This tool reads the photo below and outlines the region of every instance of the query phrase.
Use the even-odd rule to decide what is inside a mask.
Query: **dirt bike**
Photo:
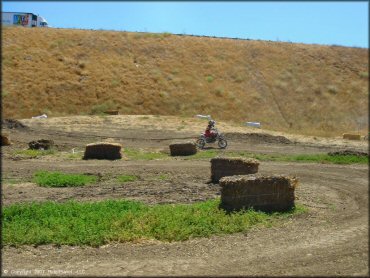
[[[206,143],[216,143],[214,142],[218,141],[218,146],[222,149],[226,148],[228,143],[224,136],[215,128],[212,128],[212,131],[214,135],[210,137],[206,137],[204,133],[202,133],[196,141],[196,144],[199,149],[203,149],[204,148]]]

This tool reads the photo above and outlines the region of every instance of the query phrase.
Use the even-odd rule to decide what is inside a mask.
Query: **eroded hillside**
[[[99,113],[107,109],[118,109],[121,114],[150,114],[191,116],[195,114],[210,114],[217,120],[237,122],[254,121],[261,122],[264,128],[304,134],[337,136],[344,132],[359,132],[366,134],[368,127],[368,49],[258,41],[157,34],[65,29],[47,29],[3,28],[2,33],[2,113],[5,118],[27,118],[44,113],[53,116]]]

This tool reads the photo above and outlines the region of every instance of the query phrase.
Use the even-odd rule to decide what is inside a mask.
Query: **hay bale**
[[[46,150],[50,149],[54,146],[54,142],[53,140],[41,139],[40,140],[34,141],[32,141],[28,143],[29,147],[29,149],[40,150]]]
[[[227,176],[239,175],[254,174],[258,172],[259,163],[256,159],[233,158],[212,158],[211,161],[211,179],[213,183],[218,183],[221,178]]]
[[[221,192],[221,207],[228,211],[232,211],[251,208],[267,212],[280,211],[286,211],[292,209],[295,205],[295,189],[298,184],[298,180],[294,177],[290,177],[278,175],[270,176],[263,176],[256,174],[258,175],[242,175],[229,177],[225,177],[220,180]]]
[[[104,112],[105,114],[112,115],[118,115],[119,113],[119,111],[117,110],[108,110]]]
[[[98,143],[93,143],[86,145],[83,159],[106,159],[110,160],[121,159],[122,157],[121,152],[121,148],[122,148],[121,144],[115,143],[105,142],[102,142]]]
[[[169,145],[170,151],[171,156],[184,156],[196,154],[197,152],[196,144],[193,142],[184,142],[180,143],[173,143]]]
[[[1,134],[1,146],[7,146],[11,145],[11,143],[10,138],[8,134]]]
[[[359,134],[352,134],[344,133],[343,135],[343,139],[352,140],[361,140],[361,135]]]

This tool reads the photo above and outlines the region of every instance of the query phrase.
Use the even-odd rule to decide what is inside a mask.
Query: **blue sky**
[[[2,11],[31,12],[44,17],[51,26],[61,28],[100,29],[109,30],[151,32],[167,32],[179,34],[205,35],[209,36],[246,38],[260,40],[285,41],[294,42],[362,47],[368,48],[368,22],[369,18],[368,11],[369,5],[367,1],[329,2],[200,2],[124,2],[62,2],[42,2],[36,1],[22,2],[2,1]]]

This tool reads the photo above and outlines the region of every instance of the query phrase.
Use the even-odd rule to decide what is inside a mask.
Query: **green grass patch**
[[[226,152],[222,150],[203,150],[198,152],[194,155],[183,158],[186,159],[210,159],[221,155],[224,157],[237,157],[254,158],[261,161],[274,161],[297,162],[306,162],[321,163],[344,164],[352,164],[357,163],[364,164],[368,164],[369,160],[368,156],[344,155],[333,155],[333,156],[326,154],[304,154],[294,155],[272,154],[259,154],[244,152]]]
[[[37,150],[31,149],[28,149],[24,150],[20,150],[14,151],[13,155],[18,155],[23,156],[29,158],[34,158],[42,156],[51,155],[53,155],[57,153],[54,149],[44,150]]]
[[[1,180],[1,184],[3,184],[14,185],[23,182],[20,179],[16,178],[6,177],[2,177]]]
[[[299,162],[308,162],[319,163],[342,164],[356,164],[354,163],[367,164],[368,162],[368,157],[363,156],[347,155],[337,155],[331,156],[327,154],[311,154],[289,155],[273,155],[259,154],[255,154],[250,157],[252,157],[262,161],[276,161]]]
[[[168,154],[163,153],[159,152],[149,152],[142,150],[126,148],[125,147],[124,152],[125,156],[131,160],[146,160],[163,159],[168,158]]]
[[[286,159],[289,161],[293,161],[314,162],[323,163],[344,164],[352,164],[357,163],[364,164],[368,164],[369,160],[368,156],[345,155],[333,155],[333,156],[326,154],[311,154],[309,155],[300,155],[288,156]]]
[[[59,172],[55,172],[39,171],[34,174],[34,179],[33,179],[35,183],[41,186],[48,187],[70,187],[83,186],[90,183],[96,182],[97,178],[96,176],[76,174],[67,174]]]
[[[168,174],[159,174],[161,175],[157,176],[157,179],[162,180],[168,180],[170,178]]]
[[[143,239],[153,239],[165,241],[181,241],[198,237],[208,237],[212,235],[236,233],[245,231],[255,225],[271,225],[280,218],[285,218],[305,211],[300,206],[286,213],[280,213],[268,214],[251,210],[228,214],[219,207],[220,199],[193,204],[159,205],[150,206],[139,202],[122,200],[112,200],[90,203],[82,203],[74,201],[63,203],[50,202],[25,204],[15,204],[3,208],[2,222],[3,240],[3,245],[12,245],[17,246],[27,244],[39,245],[44,244],[71,245],[83,245],[98,246],[112,242],[125,242]]]
[[[335,164],[353,164],[357,163],[362,164],[368,164],[369,160],[368,156],[344,155],[333,155],[333,156],[326,154],[300,154],[296,155],[284,154],[259,154],[242,151],[227,151],[219,149],[208,149],[204,150],[199,150],[196,154],[182,157],[180,158],[185,160],[202,159],[210,159],[218,156],[229,157],[235,157],[254,158],[263,161],[271,161],[294,162],[328,163]],[[151,152],[135,149],[125,149],[124,152],[127,158],[131,160],[143,160],[166,159],[173,159],[168,154],[161,152]]]
[[[83,152],[77,152],[75,153],[68,153],[64,156],[68,159],[75,160],[81,160],[83,158],[84,154]]]
[[[138,177],[134,175],[121,175],[117,177],[117,180],[122,183],[124,183],[138,180]]]

